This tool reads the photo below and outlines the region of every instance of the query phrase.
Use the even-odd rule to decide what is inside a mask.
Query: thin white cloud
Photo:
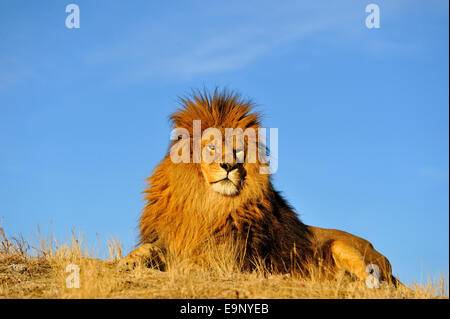
[[[166,27],[159,27],[157,23],[148,27],[148,33],[144,29],[139,33],[134,32],[132,38],[123,39],[118,43],[91,51],[86,56],[87,63],[98,65],[113,63],[121,63],[128,64],[121,77],[134,80],[151,77],[190,77],[209,73],[229,71],[243,68],[259,58],[282,46],[323,31],[332,29],[338,22],[336,18],[327,14],[322,16],[315,14],[309,14],[311,10],[303,10],[287,6],[281,7],[272,4],[276,10],[265,8],[264,12],[250,11],[246,13],[240,13],[241,22],[235,25],[229,24],[211,25],[210,33],[203,30],[180,30],[176,32]],[[266,19],[260,17],[266,14]],[[155,32],[156,27],[160,32]]]

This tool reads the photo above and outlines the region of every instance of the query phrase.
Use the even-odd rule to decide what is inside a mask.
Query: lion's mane
[[[144,191],[146,204],[140,219],[140,243],[154,243],[166,250],[178,255],[194,254],[207,238],[233,238],[243,247],[242,253],[247,267],[251,267],[255,257],[265,261],[266,265],[275,270],[286,271],[294,267],[302,267],[311,255],[308,229],[299,219],[293,210],[272,185],[270,175],[259,174],[260,163],[246,165],[247,173],[242,190],[237,196],[223,196],[212,191],[202,176],[200,164],[194,163],[172,163],[168,152],[148,179],[149,187]],[[260,125],[260,115],[254,111],[254,104],[235,93],[216,91],[212,94],[201,92],[195,92],[190,96],[181,98],[181,108],[171,115],[171,122],[175,128],[186,128],[193,135],[193,120],[201,120],[202,130],[208,127],[225,128],[251,128],[258,129]]]

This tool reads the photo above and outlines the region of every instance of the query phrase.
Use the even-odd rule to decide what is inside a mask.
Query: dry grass
[[[96,252],[88,249],[83,243],[82,238],[74,235],[71,243],[59,244],[51,237],[43,238],[38,247],[31,246],[22,238],[8,238],[0,227],[0,298],[219,298],[432,298],[448,296],[448,287],[443,277],[434,282],[430,281],[426,285],[412,284],[409,289],[382,286],[378,289],[368,289],[364,283],[354,281],[344,276],[337,280],[332,281],[324,279],[318,274],[313,274],[311,278],[306,279],[295,275],[267,275],[262,269],[251,273],[240,272],[235,262],[231,262],[232,249],[227,248],[215,255],[220,257],[210,259],[201,265],[185,259],[169,258],[167,272],[140,266],[130,271],[123,271],[117,266],[122,254],[121,244],[114,240],[107,242],[109,257],[107,261],[95,258]],[[80,288],[67,288],[67,278],[71,273],[66,271],[69,264],[77,265],[80,270]]]

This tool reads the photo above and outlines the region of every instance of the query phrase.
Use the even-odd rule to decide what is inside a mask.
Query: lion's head
[[[212,96],[205,93],[198,93],[189,98],[182,98],[182,108],[171,116],[176,139],[171,146],[176,156],[180,156],[185,151],[183,162],[191,164],[192,168],[200,171],[209,189],[224,196],[239,196],[244,188],[249,187],[247,178],[249,174],[255,175],[257,170],[261,170],[261,166],[267,166],[265,156],[263,139],[258,135],[260,126],[259,115],[252,111],[254,105],[249,101],[245,100],[236,94],[220,93],[216,91]],[[174,162],[178,162],[178,160],[171,157]]]

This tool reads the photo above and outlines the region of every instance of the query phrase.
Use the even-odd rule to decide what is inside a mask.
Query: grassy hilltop
[[[108,260],[96,259],[95,252],[84,246],[81,239],[74,237],[71,243],[58,244],[51,238],[42,240],[38,247],[32,247],[23,238],[8,238],[0,227],[0,298],[184,298],[435,298],[441,296],[448,296],[448,288],[443,278],[423,284],[408,283],[410,289],[389,287],[382,285],[377,289],[369,289],[363,282],[356,282],[344,276],[337,280],[328,280],[314,275],[307,279],[294,275],[268,275],[261,271],[246,273],[240,272],[226,257],[202,267],[185,260],[172,259],[169,263],[166,271],[139,266],[133,270],[125,271],[119,268],[117,264],[121,257],[121,245],[114,241],[107,243],[109,254]],[[76,273],[79,268],[79,288],[70,288],[76,281],[70,280]]]

